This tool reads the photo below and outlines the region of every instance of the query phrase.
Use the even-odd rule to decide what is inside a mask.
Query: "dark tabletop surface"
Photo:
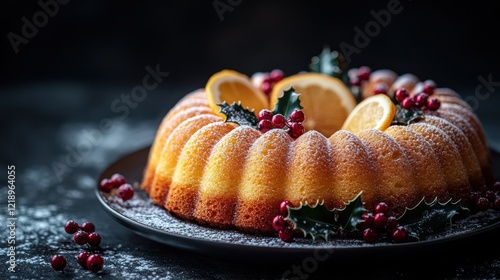
[[[280,67],[290,74],[305,69],[311,56],[319,53],[323,44],[331,44],[335,49],[343,42],[354,44],[355,27],[364,27],[374,19],[372,11],[386,9],[387,4],[350,4],[341,1],[341,8],[332,8],[326,4],[292,6],[283,1],[264,2],[232,1],[233,7],[220,18],[211,0],[207,6],[178,0],[173,4],[146,2],[136,6],[112,1],[80,2],[72,1],[61,8],[28,42],[20,44],[16,54],[7,36],[12,32],[22,35],[23,16],[31,17],[42,7],[13,3],[1,11],[2,56],[0,84],[0,184],[1,191],[0,242],[0,279],[280,279],[291,270],[290,279],[456,279],[500,279],[500,242],[498,229],[436,253],[423,255],[410,251],[390,259],[374,256],[345,261],[333,257],[321,262],[313,269],[303,269],[305,258],[289,261],[237,261],[231,254],[223,258],[191,252],[156,242],[136,234],[113,219],[98,202],[95,193],[98,178],[110,164],[128,154],[151,144],[160,120],[185,93],[203,86],[210,74],[223,68],[232,68],[248,74]],[[445,1],[431,9],[417,1],[401,1],[404,9],[394,20],[355,55],[352,64],[394,69],[399,73],[414,72],[423,78],[434,77],[438,84],[456,89],[474,108],[483,125],[491,148],[500,152],[500,94],[500,81],[498,45],[494,41],[498,25],[494,19],[498,12],[490,3],[481,0],[473,7]],[[104,269],[97,274],[81,269],[74,258],[82,250],[62,228],[70,218],[78,222],[92,221],[103,240],[98,250],[104,257]],[[141,85],[149,67],[166,73],[159,84],[139,100],[126,100],[136,86]],[[14,235],[9,229],[7,193],[7,168],[15,165],[15,209],[12,216],[16,218]],[[49,264],[50,257],[58,253],[67,257],[68,265],[64,273],[54,271]],[[8,272],[9,234],[15,239],[15,273]],[[500,166],[495,165],[498,180]]]

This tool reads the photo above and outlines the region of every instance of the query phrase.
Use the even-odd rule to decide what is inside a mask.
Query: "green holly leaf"
[[[398,104],[397,106],[396,104],[396,113],[392,121],[391,125],[408,125],[419,120],[424,117],[423,116],[423,112],[420,110],[416,108],[406,109],[402,107]]]
[[[241,102],[235,103],[229,105],[225,102],[217,105],[221,108],[219,113],[225,114],[226,118],[225,122],[232,122],[237,124],[241,126],[244,125],[250,126],[257,129],[258,123],[258,119],[255,115],[253,111],[246,109],[241,106]]]
[[[423,198],[414,208],[406,208],[405,212],[398,219],[398,224],[404,226],[408,231],[411,236],[419,240],[424,237],[437,232],[445,228],[447,225],[452,224],[452,219],[455,215],[470,210],[461,206],[460,201],[454,202],[448,201],[444,203],[439,203],[436,197],[432,202],[426,203]]]
[[[362,215],[366,210],[362,207],[361,192],[352,200],[347,203],[343,209],[334,209],[330,210],[322,203],[317,202],[315,205],[311,206],[307,204],[301,204],[298,208],[290,207],[288,209],[288,214],[285,220],[291,221],[294,229],[299,229],[304,233],[304,237],[309,235],[314,239],[320,237],[326,240],[332,235],[339,235],[344,232],[351,232],[357,230],[356,226],[362,219]]]
[[[345,59],[342,54],[336,51],[331,51],[329,46],[325,46],[320,54],[317,56],[312,57],[311,62],[309,66],[311,72],[316,72],[339,78],[345,81],[347,74],[346,67],[346,63]]]
[[[273,114],[281,114],[287,119],[289,118],[291,113],[295,110],[300,110],[304,108],[300,105],[300,103],[299,94],[296,93],[293,87],[292,87],[288,90],[284,90],[284,93],[282,97],[278,98],[278,100],[273,110]]]
[[[347,203],[344,209],[337,210],[337,221],[341,226],[344,231],[352,231],[356,230],[356,225],[362,221],[362,215],[367,210],[363,207],[363,203],[361,199],[361,191],[355,198]]]

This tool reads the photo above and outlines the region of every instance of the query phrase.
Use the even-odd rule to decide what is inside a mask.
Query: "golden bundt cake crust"
[[[337,131],[328,138],[316,131],[308,131],[294,141],[284,130],[275,129],[262,133],[254,128],[227,123],[213,112],[209,105],[203,89],[194,91],[184,97],[170,110],[161,123],[152,146],[141,187],[149,194],[153,202],[165,208],[174,215],[218,228],[235,228],[248,232],[274,233],[271,222],[278,213],[281,201],[288,200],[294,204],[324,202],[328,208],[340,208],[361,192],[365,207],[370,210],[379,202],[385,201],[395,214],[400,214],[408,207],[415,206],[423,197],[428,203],[436,198],[441,202],[463,200],[474,191],[482,191],[494,182],[489,151],[482,125],[468,104],[462,100],[459,94],[448,88],[436,88],[433,97],[441,101],[440,110],[433,112],[426,112],[422,120],[405,126],[394,125],[384,130],[366,130],[356,134],[343,130]],[[385,83],[392,92],[401,87],[405,87],[411,92],[421,92],[423,85],[416,76],[411,74],[398,75],[390,70],[383,69],[372,73],[369,82],[362,88],[363,96],[368,96],[376,83]]]

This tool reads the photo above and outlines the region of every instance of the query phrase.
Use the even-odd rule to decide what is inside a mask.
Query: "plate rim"
[[[358,251],[368,254],[382,250],[386,251],[390,249],[394,253],[411,249],[419,249],[426,248],[430,249],[445,243],[451,243],[479,236],[500,228],[500,221],[465,232],[421,241],[404,243],[364,244],[357,246],[328,246],[324,245],[316,247],[312,246],[296,247],[261,246],[249,244],[234,243],[189,236],[184,236],[180,234],[159,229],[143,223],[134,220],[121,213],[109,205],[104,198],[99,187],[99,182],[104,178],[104,174],[109,173],[117,165],[129,158],[144,153],[149,155],[150,145],[144,147],[128,153],[120,157],[106,167],[99,176],[94,192],[100,204],[108,215],[133,232],[150,240],[181,249],[186,249],[190,251],[207,255],[225,258],[227,254],[209,250],[212,253],[208,253],[202,247],[217,248],[221,248],[231,251],[239,251],[244,250],[251,255],[259,255],[268,253],[286,255],[286,260],[309,256],[317,250],[334,250],[337,255],[349,252],[354,253]],[[194,223],[176,218],[177,222],[182,223]],[[498,153],[496,150],[489,148],[494,153]],[[160,236],[169,238],[164,239],[158,238]],[[165,209],[165,215],[170,215]],[[270,258],[275,261],[275,256]],[[151,237],[152,231],[155,236]],[[191,242],[190,246],[185,244]],[[160,206],[153,205],[155,208]],[[182,243],[175,242],[180,240]],[[234,259],[233,255],[230,259]],[[267,256],[264,260],[268,260]]]

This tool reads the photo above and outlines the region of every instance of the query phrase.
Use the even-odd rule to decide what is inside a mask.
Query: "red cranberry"
[[[274,218],[272,223],[273,227],[273,229],[277,231],[281,231],[285,229],[288,225],[283,216],[281,215],[279,215]]]
[[[405,88],[400,88],[396,91],[395,95],[395,99],[400,102],[402,102],[405,98],[409,97],[409,93],[407,89]]]
[[[59,271],[63,270],[66,266],[67,263],[65,259],[62,255],[54,255],[51,259],[50,263],[51,263],[52,268],[57,271]]]
[[[94,232],[93,232],[88,235],[88,239],[87,243],[91,246],[94,247],[98,246],[101,242],[101,237],[98,233]]]
[[[388,88],[386,84],[384,83],[377,83],[374,87],[373,92],[375,95],[378,94],[387,94],[388,92]]]
[[[88,257],[86,263],[88,269],[93,272],[97,272],[101,270],[103,267],[103,261],[102,257],[98,254],[93,254],[89,256]]]
[[[397,227],[398,223],[397,218],[393,216],[389,216],[387,219],[386,226],[386,230],[387,228],[390,232],[391,231]]]
[[[275,69],[271,71],[269,75],[273,82],[276,82],[274,83],[281,81],[285,76],[284,72],[281,70],[279,69]]]
[[[365,213],[362,216],[364,223],[368,226],[366,227],[371,227],[373,225],[373,221],[374,217],[373,218],[373,213],[369,212]]]
[[[419,93],[414,96],[415,105],[418,107],[426,106],[429,103],[427,103],[429,95],[425,93]]]
[[[441,104],[441,103],[438,99],[432,98],[434,99],[429,99],[427,103],[427,108],[432,111],[435,111],[439,109]]]
[[[126,183],[126,179],[125,178],[122,174],[116,173],[111,176],[110,181],[114,184],[115,188],[117,188],[121,186],[121,185]]]
[[[481,211],[485,211],[490,207],[490,203],[488,199],[484,197],[480,197],[477,201],[476,205],[477,209]]]
[[[282,202],[281,201],[280,208],[280,212],[282,215],[283,216],[288,216],[288,208],[291,207],[289,208],[293,207],[293,205],[290,201],[286,200]]]
[[[77,232],[79,230],[79,226],[75,221],[71,220],[70,220],[68,221],[67,221],[64,227],[65,231],[69,234],[73,234]]]
[[[371,229],[372,228],[368,228],[363,231],[363,237],[366,242],[371,243],[375,243],[377,241],[378,237],[378,236],[375,230]]]
[[[406,242],[408,239],[409,234],[406,228],[402,226],[398,226],[393,232],[392,234],[392,238],[395,243],[399,243]]]
[[[362,82],[358,77],[353,77],[349,79],[349,82],[351,86],[361,86]]]
[[[290,136],[293,138],[297,138],[302,135],[305,131],[304,127],[303,127],[302,123],[298,122],[291,122],[289,131],[288,131]]]
[[[87,263],[86,263],[88,258],[91,254],[89,252],[85,251],[80,253],[79,253],[77,257],[77,260],[81,267],[87,269]]]
[[[294,110],[290,115],[289,119],[293,122],[303,122],[305,118],[303,111],[299,110]]]
[[[387,215],[386,217],[385,213],[377,213],[374,215],[374,219],[373,222],[375,227],[382,228],[386,226],[387,222]]]
[[[84,222],[80,227],[80,229],[88,233],[94,232],[95,231],[95,227],[93,223],[89,222]]]
[[[88,241],[88,233],[84,231],[79,231],[74,234],[74,240],[78,245],[82,245],[87,243]]]
[[[496,198],[494,202],[493,203],[493,209],[498,210],[500,210],[500,198]]]
[[[288,243],[292,241],[293,239],[293,232],[291,228],[288,227],[284,229],[279,231],[278,234],[279,238],[283,241]]]
[[[101,179],[100,185],[100,189],[105,192],[109,192],[110,191],[115,187],[114,183],[110,180],[106,178],[102,180]]]
[[[272,89],[273,88],[272,83],[271,83],[267,81],[263,81],[260,87],[260,90],[267,95],[269,95],[271,93]]]
[[[285,117],[281,114],[277,114],[273,116],[271,122],[273,126],[273,127],[277,128],[281,128],[285,127],[286,121]]]
[[[259,121],[264,120],[271,120],[273,116],[273,112],[267,109],[263,109],[259,112],[258,117],[258,119]]]
[[[357,73],[358,78],[362,81],[366,81],[369,80],[370,76],[372,71],[371,70],[368,66],[362,66],[358,68],[358,75]]]
[[[412,97],[408,97],[406,98],[401,102],[401,106],[405,109],[410,109],[414,107],[415,105],[415,103]]]
[[[119,194],[123,201],[126,201],[130,199],[134,196],[134,191],[133,187],[129,184],[122,184],[118,189]]]
[[[382,202],[378,203],[375,207],[375,213],[387,213],[387,212],[389,209],[388,205],[386,203]]]
[[[485,191],[484,196],[486,198],[491,202],[494,202],[496,198],[496,194],[492,191],[488,190],[489,191]]]
[[[494,192],[500,192],[500,182],[498,181],[497,181],[493,184],[492,189]]]
[[[258,129],[263,133],[265,133],[270,130],[274,128],[273,127],[271,120],[266,119],[262,119],[264,120],[259,121],[258,125]]]
[[[423,87],[422,91],[427,94],[430,95],[432,95],[433,94],[436,87],[436,83],[432,80],[427,80],[423,82]]]

